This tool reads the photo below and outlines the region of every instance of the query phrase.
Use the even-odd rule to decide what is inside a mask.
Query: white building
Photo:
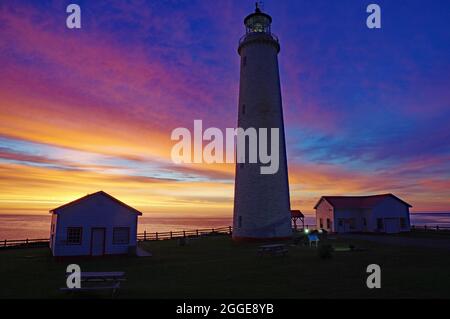
[[[52,215],[50,237],[50,247],[54,256],[85,256],[87,255],[96,256],[116,254],[126,254],[131,250],[135,248],[137,243],[137,228],[138,218],[142,213],[102,191],[87,195],[81,198],[61,206],[50,211]]]
[[[410,220],[409,209],[411,205],[392,194],[381,194],[383,195],[361,196],[323,196],[315,206],[317,227],[332,232],[344,233],[347,232],[375,232],[396,233],[410,230]]]

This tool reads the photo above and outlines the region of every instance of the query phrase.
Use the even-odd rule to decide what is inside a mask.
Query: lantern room
[[[259,6],[256,2],[256,7],[255,12],[249,15],[245,18],[244,23],[246,27],[246,33],[271,33],[271,28],[272,18],[267,14],[263,13],[259,7]]]

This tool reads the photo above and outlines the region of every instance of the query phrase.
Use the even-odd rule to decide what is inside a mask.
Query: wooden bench
[[[81,288],[72,288],[64,287],[59,289],[62,291],[68,291],[72,293],[76,292],[89,291],[94,291],[111,290],[114,297],[116,291],[120,289],[121,282],[126,281],[124,272],[83,272],[80,274]],[[67,277],[71,274],[66,274]]]
[[[112,295],[115,295],[116,291],[120,288],[120,282],[116,282],[114,283],[110,283],[103,285],[104,284],[99,284],[91,286],[83,286],[80,288],[71,288],[63,287],[65,288],[60,288],[61,291],[68,291],[72,293],[74,292],[89,291],[93,291],[110,290],[112,291]]]
[[[267,245],[259,246],[258,249],[257,254],[261,256],[267,255],[276,256],[282,256],[287,255],[288,251],[287,247],[283,244],[270,244],[272,245]]]

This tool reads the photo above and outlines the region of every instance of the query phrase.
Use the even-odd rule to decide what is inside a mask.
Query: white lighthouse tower
[[[267,165],[260,162],[254,163],[236,163],[233,229],[233,240],[256,240],[289,238],[292,234],[288,177],[284,128],[278,61],[278,55],[280,47],[277,37],[271,33],[271,26],[272,18],[257,6],[255,12],[247,16],[244,21],[247,33],[240,39],[238,51],[241,58],[238,118],[238,127],[243,129],[254,128],[258,130],[266,127],[269,133],[272,128],[279,128],[279,148],[275,151],[279,153],[279,170],[274,174],[261,174],[260,167]],[[270,151],[270,134],[267,147]]]

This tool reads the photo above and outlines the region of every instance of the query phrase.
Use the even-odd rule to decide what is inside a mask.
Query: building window
[[[80,245],[82,241],[82,227],[68,227],[67,229],[67,233],[66,242],[68,245]]]
[[[113,230],[113,244],[129,244],[130,235],[130,231],[129,227],[114,227]]]
[[[327,223],[327,229],[331,229],[331,221],[328,217],[326,221]]]
[[[377,218],[377,228],[378,230],[382,230],[384,227],[383,223],[383,219],[381,218]]]
[[[241,228],[242,226],[242,216],[239,216],[238,219],[238,228]]]
[[[367,225],[367,220],[364,216],[363,221],[363,226],[366,227]]]
[[[320,229],[324,228],[323,227],[323,222],[322,218],[319,219]]]
[[[338,219],[338,226],[342,227],[343,225],[343,219]]]
[[[400,218],[400,227],[402,228],[406,228],[406,218]]]
[[[245,115],[246,111],[246,106],[244,103],[242,106],[242,114]]]

